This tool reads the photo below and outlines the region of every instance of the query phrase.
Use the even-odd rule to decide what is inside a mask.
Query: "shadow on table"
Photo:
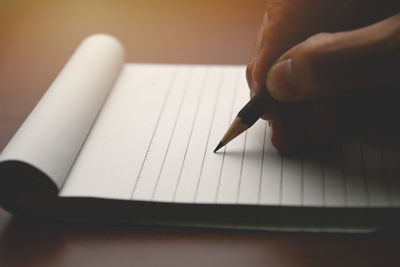
[[[43,221],[19,217],[9,219],[2,228],[0,236],[0,266],[69,266],[73,265],[86,266],[134,266],[170,266],[178,264],[184,266],[203,266],[213,264],[220,266],[266,265],[278,266],[396,266],[398,245],[400,240],[400,235],[391,233],[360,234],[330,234],[284,233],[252,231],[143,226],[85,222]]]

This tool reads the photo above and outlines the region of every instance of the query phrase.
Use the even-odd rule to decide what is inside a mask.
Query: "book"
[[[138,223],[257,229],[328,231],[367,231],[379,229],[396,229],[399,224],[400,190],[400,147],[397,136],[379,132],[342,135],[338,143],[327,151],[305,155],[300,158],[281,156],[270,143],[269,137],[271,130],[265,121],[259,120],[253,127],[230,143],[219,153],[211,153],[236,114],[248,99],[248,90],[245,78],[245,65],[221,65],[145,64],[124,63],[124,49],[117,39],[104,34],[96,34],[84,40],[0,155],[0,205],[14,214],[60,219],[105,220]]]

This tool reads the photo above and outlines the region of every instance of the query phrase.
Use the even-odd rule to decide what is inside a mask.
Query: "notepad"
[[[254,204],[314,206],[350,206],[359,207],[400,205],[400,197],[394,189],[398,179],[387,174],[398,165],[391,154],[383,144],[374,143],[373,136],[351,137],[342,140],[341,146],[324,158],[283,158],[272,146],[269,139],[271,130],[265,121],[260,120],[247,132],[233,141],[222,153],[212,154],[213,149],[239,109],[248,99],[248,88],[245,79],[243,66],[150,65],[143,64],[126,64],[123,69],[121,75],[97,119],[61,191],[61,196],[87,196],[136,200],[199,203]]]
[[[274,215],[273,225],[285,225],[283,213],[291,214],[287,220],[306,219],[308,229],[320,228],[327,223],[334,228],[346,227],[343,222],[335,224],[333,217],[352,217],[351,225],[354,229],[370,216],[374,228],[396,222],[400,202],[400,149],[398,138],[388,133],[359,133],[340,137],[338,144],[328,151],[296,158],[281,156],[270,142],[271,128],[261,119],[249,130],[232,141],[218,153],[214,154],[213,150],[239,110],[248,101],[249,92],[245,77],[245,66],[213,65],[149,64],[123,63],[123,50],[117,40],[105,35],[95,35],[85,40],[2,153],[0,165],[2,188],[11,187],[14,194],[24,194],[28,181],[37,181],[34,191],[40,192],[54,186],[55,195],[50,206],[44,199],[40,204],[10,195],[3,191],[2,205],[12,211],[22,210],[31,214],[38,213],[33,206],[42,205],[40,214],[79,217],[96,209],[97,218],[110,214],[117,219],[143,221],[138,211],[138,205],[150,205],[146,212],[146,221],[157,223],[168,221],[173,224],[215,225],[268,226]],[[311,219],[327,213],[331,221],[322,223]],[[235,213],[238,218],[244,214],[248,217],[245,223],[234,223]],[[153,205],[160,205],[170,212],[158,218],[157,214],[162,212]],[[189,211],[182,207],[199,211],[197,215],[185,216]],[[272,214],[263,219],[259,215],[260,211]],[[22,168],[24,173],[22,178],[16,178]],[[352,211],[361,215],[347,216]],[[312,210],[312,216],[306,215]]]

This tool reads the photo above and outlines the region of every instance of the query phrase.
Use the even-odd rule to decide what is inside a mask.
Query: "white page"
[[[276,151],[273,147],[271,143],[270,138],[272,133],[271,128],[265,125],[265,131],[266,133],[264,141],[264,148],[263,161],[259,200],[260,204],[271,205],[279,205],[281,201],[282,175],[282,158]]]
[[[198,180],[200,176],[206,150],[209,140],[210,130],[213,120],[218,98],[220,94],[222,73],[220,68],[210,67],[204,86],[203,92],[191,132],[188,145],[186,149],[183,163],[174,194],[174,201],[181,202],[190,202],[194,201],[195,193],[197,189]]]
[[[380,140],[382,140],[381,147],[382,155],[384,166],[384,171],[386,175],[387,183],[389,188],[391,205],[394,207],[400,207],[400,163],[399,165],[400,159],[400,144],[398,138],[396,139],[392,136],[385,136]]]
[[[320,207],[384,207],[400,203],[398,178],[400,171],[395,163],[398,147],[393,148],[390,144],[382,143],[359,137],[347,137],[332,150],[326,153],[299,158],[281,157],[270,142],[271,129],[265,121],[260,120],[245,133],[239,136],[214,155],[212,151],[241,107],[247,102],[249,94],[243,66],[134,64],[126,64],[83,147],[60,195],[171,202],[301,206]]]
[[[324,179],[322,171],[322,167],[323,169],[321,158],[317,155],[313,154],[303,159],[303,175],[302,173],[303,181],[303,206],[320,206],[324,205]]]
[[[225,125],[226,129],[229,125],[231,120],[233,106],[233,102],[238,89],[238,81],[239,77],[243,73],[236,67],[228,67],[223,70],[220,93],[218,103],[223,102],[223,104],[216,105],[215,115],[213,121],[210,131],[208,145],[205,152],[203,165],[200,177],[199,178],[196,196],[196,202],[203,203],[213,203],[216,201],[221,175],[221,168],[224,162],[224,154],[217,154],[211,153],[219,142],[224,130],[220,125]]]
[[[322,159],[323,161],[323,184],[324,188],[323,190],[324,202],[326,206],[333,206],[331,207],[340,206],[346,206],[347,200],[345,186],[344,174],[343,173],[341,147],[336,146],[331,150],[324,154]]]
[[[342,150],[344,173],[345,185],[347,204],[349,206],[363,207],[368,206],[368,196],[365,177],[364,172],[364,166],[361,147],[359,138],[356,136],[345,136],[342,141]]]
[[[177,70],[176,78],[172,86],[169,98],[171,101],[167,102],[162,113],[151,143],[151,148],[148,149],[146,157],[135,185],[132,191],[131,197],[144,200],[151,200],[155,187],[158,181],[159,175],[164,162],[165,156],[169,148],[171,137],[174,133],[176,126],[178,114],[182,112],[183,103],[188,94],[186,89],[190,78],[191,69],[187,67],[182,67]]]
[[[243,164],[242,168],[238,194],[238,202],[246,204],[257,204],[259,201],[260,188],[262,171],[263,149],[265,136],[265,122],[261,120],[252,125],[252,131],[248,131],[247,135],[243,158]]]
[[[159,173],[157,182],[152,192],[152,199],[160,201],[172,201],[174,197],[181,175],[182,167],[185,161],[188,146],[193,130],[204,91],[205,80],[207,76],[207,69],[202,66],[194,68],[191,74],[190,80],[187,86],[187,96],[183,105],[175,126],[174,136],[171,136],[168,150],[165,156],[164,161]]]
[[[241,176],[244,151],[247,132],[245,132],[237,137],[225,146],[222,151],[224,152],[224,159],[220,175],[217,193],[217,203],[222,203],[226,204],[237,203],[240,182]],[[235,118],[238,111],[248,99],[249,95],[247,85],[244,79],[244,75],[242,71],[242,75],[239,77],[234,100],[233,101],[233,107],[230,121],[227,126],[222,127],[220,136],[222,137],[224,133],[229,126],[229,123]]]
[[[390,206],[390,196],[387,179],[384,168],[384,164],[381,150],[380,145],[381,136],[373,134],[363,136],[362,141],[362,156],[365,163],[365,175],[368,195],[369,203],[371,207],[380,206]]]
[[[108,98],[73,167],[60,195],[84,195],[89,196],[122,199],[129,199],[154,133],[160,113],[170,90],[176,71],[174,65],[167,68],[159,66],[148,66],[126,65]]]
[[[4,161],[13,160],[24,162],[34,166],[49,176],[60,189],[99,111],[123,65],[124,52],[120,43],[113,37],[103,34],[98,34],[89,37],[84,40],[39,102],[0,155],[0,162]]]

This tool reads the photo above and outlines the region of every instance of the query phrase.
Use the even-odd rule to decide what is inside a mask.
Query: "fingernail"
[[[292,65],[292,59],[288,59],[275,64],[272,66],[269,72],[268,72],[266,81],[267,87],[272,96],[281,101],[291,101],[295,100],[298,94],[294,85],[294,81]]]

